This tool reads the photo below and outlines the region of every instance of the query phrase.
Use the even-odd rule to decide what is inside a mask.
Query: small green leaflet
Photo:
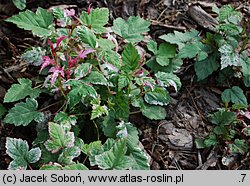
[[[12,1],[17,8],[21,10],[22,10],[26,8],[26,0],[12,0]]]
[[[97,93],[93,87],[89,85],[85,84],[87,83],[82,83],[81,81],[77,80],[71,80],[67,83],[72,86],[71,90],[68,95],[69,99],[70,108],[74,107],[77,104],[83,99],[87,96],[89,96],[95,99],[97,98]]]
[[[233,112],[228,112],[222,109],[221,110],[215,113],[210,116],[210,120],[213,124],[218,125],[228,125],[235,121],[236,119],[236,114]]]
[[[143,19],[137,16],[130,16],[127,21],[121,18],[119,18],[115,19],[113,25],[112,29],[114,32],[116,34],[122,37],[127,42],[135,43],[138,42],[142,41],[144,38],[141,34],[149,31],[150,21],[146,20]]]
[[[207,137],[204,141],[204,143],[206,147],[215,146],[218,142],[217,143],[217,138],[215,134],[214,133],[210,133],[212,134],[209,134],[208,139]]]
[[[120,91],[124,88],[128,86],[131,81],[130,77],[126,74],[121,74],[120,76],[119,74],[118,81],[118,91]]]
[[[91,119],[92,120],[99,117],[103,115],[108,115],[108,110],[107,106],[103,105],[104,106],[99,105],[101,104],[100,100],[92,100],[91,102],[92,106]]]
[[[97,33],[102,33],[106,31],[107,30],[103,27],[108,23],[109,17],[109,12],[108,8],[95,8],[97,9],[93,9],[89,15],[87,12],[82,12],[80,19],[81,23],[89,28],[94,30]]]
[[[75,125],[77,121],[77,117],[74,115],[68,115],[67,113],[60,111],[62,112],[57,113],[54,118],[54,121],[61,124],[61,125],[69,130],[70,130],[72,125]]]
[[[32,47],[31,50],[29,50],[22,54],[21,59],[22,57],[22,61],[23,60],[29,64],[36,66],[40,66],[41,65],[43,61],[42,60],[42,56],[45,56],[46,50],[45,50],[40,47]]]
[[[126,141],[125,139],[121,139],[117,141],[116,141],[112,148],[108,151],[106,151],[103,153],[99,155],[96,155],[95,158],[97,164],[99,168],[103,169],[112,170],[120,170],[129,169],[127,168],[131,167],[131,158],[125,155],[125,154],[127,150],[126,145]]]
[[[144,99],[147,103],[154,105],[159,105],[161,106],[168,105],[170,101],[170,96],[166,89],[165,88],[155,87],[153,91],[146,93]]]
[[[175,46],[168,43],[164,43],[159,46],[159,50],[157,52],[156,59],[157,63],[161,65],[162,66],[168,66],[170,62],[170,59],[175,57],[176,53],[176,48]]]
[[[70,18],[68,15],[67,17],[63,9],[58,7],[54,8],[52,8],[53,14],[57,21],[57,23],[60,23],[60,27],[65,27],[70,24],[71,19]]]
[[[46,10],[39,7],[36,12],[36,14],[29,10],[24,11],[26,12],[21,12],[17,15],[15,15],[5,20],[5,21],[14,23],[15,24],[20,28],[24,28],[23,29],[32,31],[33,34],[38,36],[40,37],[47,36],[51,35],[52,30],[51,32],[50,28],[49,28],[53,21],[53,16],[51,12],[49,12]]]
[[[221,53],[221,69],[223,69],[229,66],[239,66],[241,65],[240,60],[240,58],[239,54],[234,53],[232,46],[228,44],[224,44],[224,45],[220,47],[218,51]]]
[[[3,115],[7,112],[6,108],[0,103],[0,119],[1,119]]]
[[[103,153],[103,150],[101,141],[95,141],[89,144],[84,144],[81,149],[83,153],[84,153],[89,156],[90,165],[92,166],[97,165],[96,163],[95,156],[99,154]]]
[[[82,79],[83,82],[90,83],[96,85],[108,85],[108,81],[107,80],[104,76],[104,75],[97,71],[92,71],[92,72],[87,75],[87,76]]]
[[[206,78],[210,75],[215,71],[219,69],[220,65],[217,61],[218,54],[219,53],[215,52],[211,54],[210,54],[207,58],[201,61],[196,61],[194,65],[195,71],[197,76],[197,80],[200,81]]]
[[[229,22],[234,24],[238,24],[241,21],[242,17],[241,13],[240,12],[235,10],[231,5],[226,5],[222,7],[219,11],[219,16],[218,18],[220,22],[224,22],[228,23]]]
[[[81,154],[81,152],[80,148],[79,148],[75,146],[72,147],[63,149],[62,153],[59,155],[58,162],[63,165],[69,165],[73,163],[73,161],[72,160],[77,157]]]
[[[75,70],[74,72],[75,76],[76,81],[77,80],[82,78],[86,76],[91,72],[92,68],[92,64],[88,63],[81,63],[83,64],[79,64]]]
[[[109,39],[99,38],[97,40],[99,46],[103,51],[107,51],[112,50],[115,48],[115,44]]]
[[[44,115],[42,112],[37,111],[38,104],[36,100],[32,98],[28,98],[27,97],[26,102],[22,102],[15,104],[15,106],[14,107],[10,109],[8,113],[4,119],[4,122],[11,124],[14,124],[15,126],[19,126],[21,125],[26,126],[32,122],[34,120],[37,122],[43,121]]]
[[[222,100],[224,103],[228,103],[231,102],[237,104],[235,103],[239,103],[247,105],[248,103],[247,104],[247,99],[243,92],[243,91],[240,87],[236,86],[234,86],[230,89],[228,89],[224,90],[222,94],[221,95]]]
[[[173,86],[176,92],[181,88],[181,82],[179,77],[172,73],[159,72],[155,74],[156,77],[158,81],[159,85],[159,86],[166,87]]]
[[[28,79],[23,78],[19,78],[18,80],[19,84],[13,84],[6,94],[4,98],[4,102],[14,102],[23,99],[28,96],[30,96],[32,98],[36,98],[38,97],[40,93],[40,89],[33,89],[32,86],[32,81]]]
[[[62,149],[66,147],[73,147],[75,139],[74,134],[73,132],[68,132],[64,130],[62,126],[56,123],[50,122],[49,123],[49,129],[50,139],[45,142],[45,146],[47,150],[52,151],[50,152],[54,153],[58,152],[61,148]]]
[[[114,115],[115,119],[122,119],[126,120],[128,118],[130,110],[129,105],[129,99],[127,95],[121,92],[119,92],[119,93],[115,95],[117,96],[112,97],[111,101],[114,105],[111,109],[113,112],[114,110]]]
[[[241,140],[237,139],[231,144],[229,144],[229,147],[232,153],[239,153],[243,155],[248,152],[249,147],[248,146],[245,140]]]
[[[82,42],[89,45],[91,48],[95,48],[96,46],[96,37],[94,33],[89,28],[82,26],[77,28],[77,32]]]
[[[157,44],[154,40],[150,40],[147,44],[147,47],[149,51],[153,52],[154,55],[156,55],[158,50],[157,48]]]
[[[137,49],[130,43],[126,45],[122,54],[122,58],[124,66],[125,69],[131,71],[135,70],[138,66],[139,65],[140,55],[138,53]]]
[[[174,31],[174,33],[168,33],[170,34],[160,36],[160,39],[162,39],[172,44],[177,44],[179,49],[179,50],[185,46],[187,42],[200,40],[199,33],[197,30],[192,29],[191,31],[183,33],[182,32]]]
[[[41,156],[41,152],[40,148],[34,148],[30,150],[29,151],[29,147],[27,141],[20,139],[6,137],[6,152],[13,160],[9,165],[8,169],[13,170],[21,169],[26,169],[29,164],[31,163],[35,163],[39,160]]]

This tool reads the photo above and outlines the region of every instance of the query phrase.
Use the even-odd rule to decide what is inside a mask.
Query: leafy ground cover
[[[108,2],[87,4],[82,9],[73,5],[46,7],[39,6],[32,11],[24,8],[30,4],[24,1],[12,1],[19,10],[15,15],[5,17],[2,24],[9,25],[14,24],[38,40],[38,43],[26,47],[18,56],[19,60],[27,69],[21,71],[33,73],[29,76],[22,74],[14,78],[3,66],[3,71],[13,81],[3,88],[2,102],[0,105],[1,129],[2,140],[1,149],[5,154],[1,160],[3,169],[121,169],[249,169],[249,102],[247,89],[250,85],[249,34],[250,36],[249,18],[242,7],[242,11],[236,9],[237,4],[227,5],[208,3],[178,4],[166,1],[156,4],[147,17],[140,14],[140,9],[150,3],[122,4],[123,10],[119,16],[112,12],[112,7],[103,5]],[[175,23],[175,26],[162,23],[161,19],[167,8],[156,14],[165,6],[171,8],[178,6],[194,10],[198,7],[198,13],[212,20],[204,27],[189,28],[184,21],[186,28]],[[3,41],[13,47],[6,36]],[[154,25],[164,27],[159,30],[153,28]],[[210,14],[199,7],[209,8]],[[188,14],[199,22],[193,13]],[[118,6],[120,2],[114,2],[113,6]],[[148,19],[158,15],[156,20]],[[137,15],[132,10],[137,7]]]

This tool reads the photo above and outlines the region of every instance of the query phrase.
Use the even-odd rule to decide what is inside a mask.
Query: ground
[[[220,96],[223,87],[217,86],[212,79],[204,83],[197,83],[195,80],[195,75],[192,61],[187,61],[177,75],[182,79],[182,88],[178,94],[173,94],[171,104],[166,107],[168,117],[162,121],[151,121],[139,114],[132,115],[130,119],[138,128],[140,132],[140,139],[141,143],[151,160],[150,164],[152,169],[168,169],[173,170],[178,169],[191,170],[198,169],[250,169],[250,152],[243,156],[238,155],[234,157],[230,164],[226,166],[222,164],[223,151],[218,148],[214,148],[203,150],[196,150],[194,140],[198,137],[203,137],[207,135],[211,125],[207,118],[208,114],[223,106]],[[108,0],[97,1],[91,0],[86,1],[56,0],[49,1],[45,0],[27,0],[27,9],[35,10],[39,6],[45,8],[50,8],[53,6],[64,6],[77,5],[78,10],[82,9],[86,10],[91,2],[93,7],[108,7],[110,10],[110,22],[118,17],[128,18],[129,16],[138,15],[151,20],[150,34],[148,37],[158,40],[158,36],[176,30],[183,31],[195,28],[203,32],[210,29],[199,23],[199,19],[195,19],[190,8],[193,4],[202,7],[209,15],[213,15],[211,8],[214,2],[218,7],[224,4],[231,4],[239,10],[246,16],[249,17],[250,4],[248,0],[243,1],[217,0],[212,1],[206,0],[202,1],[180,0],[124,0],[126,1],[116,0],[112,1]],[[38,45],[42,45],[42,42],[33,37],[31,33],[17,28],[12,24],[4,22],[4,19],[19,12],[8,0],[0,0],[0,102],[2,102],[7,89],[20,77],[33,78],[37,72],[37,70],[29,66],[19,58],[25,49],[31,46]],[[33,129],[28,127],[17,127],[0,125],[0,169],[6,169],[11,159],[5,152],[5,143],[6,137],[19,137],[25,139],[34,139],[32,132]]]

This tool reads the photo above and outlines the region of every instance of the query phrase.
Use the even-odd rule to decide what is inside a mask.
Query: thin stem
[[[95,121],[93,119],[93,122],[96,128],[97,133],[97,137],[99,141],[99,132],[98,127]]]

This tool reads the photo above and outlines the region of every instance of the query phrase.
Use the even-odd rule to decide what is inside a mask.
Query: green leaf
[[[11,124],[14,124],[15,126],[19,126],[21,125],[26,126],[34,120],[37,122],[42,121],[44,117],[44,114],[41,112],[37,111],[38,104],[36,100],[35,99],[27,98],[25,103],[23,102],[15,104],[15,106],[14,107],[10,109],[8,113],[4,119],[4,122]]]
[[[49,27],[52,23],[53,21],[53,17],[52,13],[47,11],[47,10],[40,8],[38,8],[36,12],[36,14],[29,10],[24,11],[26,12],[21,12],[17,15],[15,15],[5,20],[5,21],[14,23],[15,24],[20,28],[24,28],[23,29],[32,31],[33,34],[38,36],[40,37],[47,36],[51,35],[51,31]]]
[[[117,96],[112,97],[111,102],[115,105],[111,108],[114,112],[114,118],[117,119],[122,119],[127,120],[129,115],[129,107],[130,109],[129,104],[129,99],[127,95],[122,93],[118,93],[118,94],[115,95]]]
[[[7,111],[5,107],[0,103],[0,119],[1,119],[3,115],[4,117],[4,115]]]
[[[104,169],[119,170],[123,170],[129,168],[131,165],[131,159],[127,156],[125,156],[126,150],[127,150],[126,145],[126,141],[125,139],[121,139],[117,141],[109,151],[105,151],[105,152],[99,155],[95,156],[96,162],[99,168]]]
[[[74,134],[73,132],[66,132],[61,125],[55,123],[49,122],[49,129],[50,139],[45,142],[45,146],[47,150],[52,151],[50,152],[54,153],[58,152],[61,148],[62,149],[66,147],[73,147],[75,139]]]
[[[74,72],[75,76],[75,79],[80,79],[86,76],[91,72],[92,68],[92,64],[88,63],[82,63],[84,64],[79,64],[75,70]]]
[[[233,112],[228,112],[222,109],[222,110],[219,111],[215,113],[210,116],[210,120],[213,124],[220,125],[228,125],[235,121],[236,119],[236,114]]]
[[[56,163],[57,164],[50,164],[44,165],[38,170],[62,170],[62,166],[61,165]]]
[[[114,32],[116,34],[120,36],[128,42],[134,43],[142,41],[144,37],[141,34],[149,31],[150,21],[145,20],[137,16],[130,16],[127,21],[121,18],[118,18],[114,20],[112,29]]]
[[[22,57],[22,61],[23,60],[29,64],[36,66],[40,66],[42,64],[43,60],[42,61],[42,56],[45,56],[46,50],[41,48],[42,47],[32,47],[31,50],[29,50],[22,54],[21,59]]]
[[[84,42],[84,43],[89,45],[91,48],[95,48],[96,46],[96,37],[92,30],[89,29],[89,28],[82,26],[77,28],[77,32],[82,42]]]
[[[248,136],[250,136],[250,126],[249,126],[245,128],[244,127],[243,132]]]
[[[168,66],[170,62],[170,58],[174,58],[176,54],[176,48],[175,46],[168,43],[164,43],[159,46],[159,49],[157,53],[156,58],[157,63],[161,65],[162,66]]]
[[[97,99],[97,93],[93,87],[82,82],[77,80],[71,80],[67,83],[72,86],[71,90],[68,95],[69,99],[69,104],[70,108],[72,108],[77,104],[83,99],[87,96],[89,96],[95,99]]]
[[[21,10],[22,10],[26,8],[26,0],[12,0],[12,1],[17,8]]]
[[[106,31],[104,27],[108,22],[109,18],[109,12],[108,8],[95,8],[97,9],[93,9],[89,15],[87,12],[82,12],[80,19],[81,23],[89,28],[94,30],[94,31],[98,33],[102,33]]]
[[[195,139],[195,144],[197,149],[201,149],[206,148],[206,145],[204,143],[204,139],[200,139],[199,138]]]
[[[204,143],[206,147],[214,146],[217,145],[218,141],[217,143],[217,138],[215,134],[214,133],[210,133],[212,134],[209,134],[208,138],[204,140]]]
[[[5,95],[4,100],[4,102],[14,102],[23,99],[28,96],[30,96],[32,98],[36,98],[38,97],[40,93],[40,89],[32,89],[32,81],[28,79],[23,78],[19,78],[18,80],[19,84],[13,84]]]
[[[77,121],[77,117],[74,115],[69,115],[66,113],[61,111],[55,115],[54,120],[56,122],[61,124],[61,125],[69,130],[70,130],[72,125],[75,125]]]
[[[185,46],[187,42],[193,41],[196,40],[200,40],[199,33],[198,31],[193,29],[194,30],[190,30],[192,31],[181,33],[183,32],[174,31],[174,33],[168,33],[170,34],[160,36],[159,38],[164,40],[172,44],[177,44],[179,49],[179,50]]]
[[[132,169],[135,170],[149,170],[149,165],[148,158],[146,155],[139,146],[139,137],[137,128],[132,125],[131,123],[127,122],[128,123],[123,122],[119,122],[121,123],[117,126],[118,131],[117,136],[119,138],[123,138],[127,139],[128,154],[129,153],[130,153],[130,157],[133,163],[132,164]]]
[[[98,38],[97,41],[100,48],[105,51],[113,50],[115,47],[115,45],[110,39]]]
[[[93,141],[95,142],[91,142],[90,144],[84,144],[82,148],[81,147],[82,152],[89,156],[90,165],[93,166],[97,165],[96,161],[95,156],[100,154],[103,153],[103,150],[101,141]]]
[[[84,164],[80,163],[74,163],[76,164],[69,165],[64,167],[63,170],[88,170],[88,169]]]
[[[91,119],[92,120],[97,118],[103,115],[103,114],[108,115],[108,109],[105,105],[103,106],[99,105],[102,103],[98,100],[99,101],[94,100],[92,101],[91,102],[92,106]]]
[[[189,59],[196,57],[201,51],[201,50],[198,44],[196,43],[190,43],[192,44],[187,44],[183,47],[181,49],[178,54],[178,58],[191,58]]]
[[[239,23],[241,21],[242,17],[241,13],[237,11],[230,5],[224,5],[219,11],[219,16],[218,18],[220,22],[229,22],[235,24]]]
[[[130,43],[126,45],[122,54],[122,57],[123,63],[125,66],[124,68],[127,70],[133,71],[134,70],[139,66],[140,55],[138,53],[137,49]]]
[[[101,125],[102,126],[102,130],[105,136],[108,137],[115,137],[117,129],[116,128],[117,125],[115,121],[114,117],[111,117],[112,113],[111,112],[113,111],[109,112],[109,115],[105,116],[103,121]],[[113,112],[115,112],[114,110]]]
[[[83,82],[90,83],[96,85],[108,85],[108,81],[107,80],[104,76],[104,75],[97,71],[93,71],[85,77],[83,78]]]
[[[131,81],[130,76],[126,74],[121,74],[120,76],[119,74],[118,81],[118,91],[122,91],[121,90],[129,85]]]
[[[79,148],[75,146],[72,147],[63,149],[62,153],[59,155],[58,162],[63,165],[69,165],[73,163],[73,161],[72,160],[80,155],[81,151],[80,148]]]
[[[35,163],[40,159],[41,155],[41,150],[38,148],[34,148],[29,151],[29,147],[27,141],[20,139],[6,137],[6,152],[13,160],[10,164],[8,168],[9,169],[13,170],[20,169],[26,169],[28,164],[33,163]]]
[[[158,51],[157,47],[157,43],[155,41],[151,40],[147,43],[147,47],[149,51],[153,52],[154,55],[157,55],[157,51]]]
[[[210,75],[215,71],[219,69],[220,66],[218,62],[217,61],[218,54],[215,52],[214,52],[205,59],[201,61],[196,61],[194,65],[195,71],[197,76],[197,80],[200,81],[206,78]]]
[[[103,54],[100,56],[104,56],[100,58],[103,59],[106,63],[107,64],[115,65],[113,66],[120,69],[121,63],[120,55],[116,52],[112,50],[108,50],[104,52],[100,52],[100,54]],[[116,71],[118,71],[117,68]],[[111,68],[113,69],[115,68]],[[115,70],[111,70],[113,71]]]
[[[245,140],[241,140],[237,139],[231,144],[229,144],[229,147],[232,153],[239,153],[243,155],[248,152],[249,147],[248,146]]]
[[[221,95],[222,100],[224,103],[228,103],[231,102],[237,104],[235,103],[239,103],[247,105],[248,103],[247,104],[247,99],[243,92],[243,91],[240,87],[236,86],[234,86],[230,89],[228,89],[224,90],[222,94]]]
[[[240,58],[239,54],[235,53],[234,52],[232,46],[228,44],[224,44],[224,45],[220,47],[218,51],[221,53],[221,69],[223,69],[229,66],[239,66],[241,65]]]
[[[161,86],[166,87],[173,86],[176,92],[181,88],[181,82],[179,77],[172,73],[159,72],[155,74],[156,77],[158,81],[160,87]]]
[[[168,105],[170,101],[170,96],[166,89],[164,88],[155,87],[153,91],[146,93],[144,98],[147,103],[154,105],[159,105],[161,106]]]

